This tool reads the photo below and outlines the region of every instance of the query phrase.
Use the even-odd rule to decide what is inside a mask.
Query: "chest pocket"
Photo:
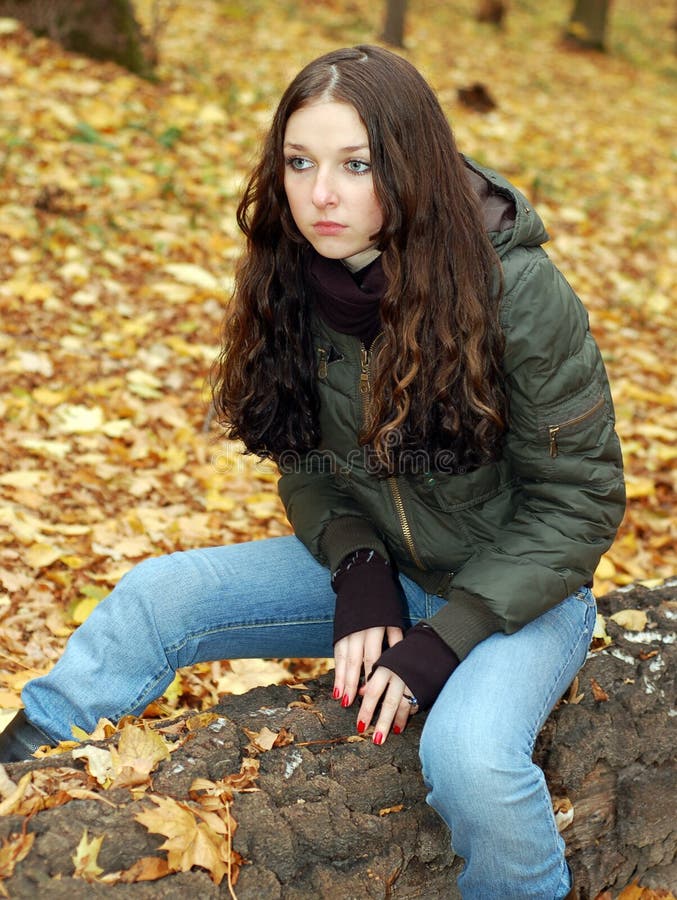
[[[317,377],[322,381],[326,381],[329,374],[329,366],[344,359],[343,355],[338,352],[334,346],[330,344],[326,346],[320,346],[316,348],[317,362]]]

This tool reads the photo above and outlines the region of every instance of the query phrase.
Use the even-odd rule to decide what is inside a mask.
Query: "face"
[[[284,138],[285,172],[284,187],[292,215],[298,229],[320,255],[334,259],[347,259],[374,246],[374,237],[380,229],[383,221],[381,209],[374,192],[367,132],[353,105],[331,101],[321,101],[299,108],[288,120]]]

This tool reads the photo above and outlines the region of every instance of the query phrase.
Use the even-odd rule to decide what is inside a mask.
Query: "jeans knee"
[[[105,608],[102,612],[118,623],[123,632],[132,629],[145,630],[149,628],[155,629],[161,627],[161,623],[171,616],[172,599],[181,589],[180,582],[167,563],[167,557],[152,557],[140,562],[124,575],[113,591],[102,604]]]
[[[467,804],[471,809],[493,808],[502,796],[507,796],[514,790],[516,778],[520,779],[520,772],[529,768],[531,764],[530,755],[524,753],[509,733],[495,729],[490,723],[472,715],[466,710],[465,715],[453,716],[442,715],[429,717],[422,734],[420,751],[424,778],[436,798],[445,798],[445,802],[460,808]]]

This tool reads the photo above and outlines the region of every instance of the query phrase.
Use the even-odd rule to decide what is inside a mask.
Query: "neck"
[[[347,258],[341,260],[342,264],[350,271],[354,273],[359,271],[367,266],[381,254],[381,251],[376,248],[372,247],[357,253]]]

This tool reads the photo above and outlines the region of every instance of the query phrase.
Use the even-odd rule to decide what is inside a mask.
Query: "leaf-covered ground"
[[[74,55],[4,19],[0,24],[0,708],[15,709],[24,680],[50,668],[72,630],[136,560],[172,550],[287,533],[288,526],[275,492],[275,471],[241,456],[207,422],[206,375],[217,350],[220,322],[240,244],[234,216],[238,193],[281,89],[304,62],[336,46],[378,41],[383,5],[360,0],[149,2],[138,3],[139,18],[149,26],[153,8],[160,11],[158,83],[146,82],[116,67]],[[596,590],[674,574],[675,363],[670,300],[674,301],[676,177],[673,3],[663,0],[639,6],[627,0],[613,4],[608,56],[571,52],[558,39],[569,2],[512,4],[504,32],[474,22],[474,2],[439,3],[422,0],[409,11],[406,55],[432,81],[454,125],[461,150],[510,176],[535,202],[551,233],[550,252],[582,296],[611,374],[628,475],[629,509],[617,541],[599,568]],[[290,668],[310,673],[310,661],[210,664],[182,673],[159,709],[212,704],[220,692],[245,688],[244,679],[277,680]],[[458,89],[481,81],[498,106],[488,114],[473,113],[458,102]]]

